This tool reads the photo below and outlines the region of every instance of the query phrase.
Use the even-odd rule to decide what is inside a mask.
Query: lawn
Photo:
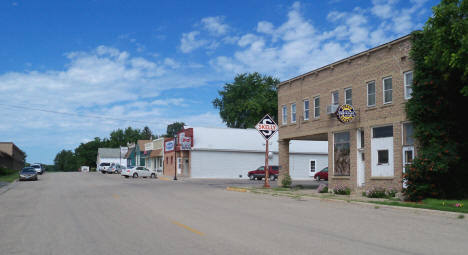
[[[454,200],[432,199],[426,199],[419,202],[411,202],[389,201],[370,201],[368,202],[379,204],[397,206],[409,207],[418,208],[430,209],[434,210],[447,211],[463,213],[468,213],[468,200]],[[457,207],[455,206],[457,203],[462,204],[462,207]]]
[[[0,169],[0,181],[5,182],[12,182],[17,179],[18,179],[18,171],[14,170],[4,169]]]

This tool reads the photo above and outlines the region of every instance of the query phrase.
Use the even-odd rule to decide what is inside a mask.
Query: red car
[[[315,174],[314,177],[317,181],[323,180],[327,180],[328,182],[328,167],[325,167],[325,168]]]
[[[256,180],[254,179],[261,180],[264,178],[265,178],[265,173],[264,166],[261,166],[255,170],[251,171],[248,172],[248,176],[250,180]],[[279,172],[279,166],[269,166],[269,179],[271,180],[275,180],[278,178]]]

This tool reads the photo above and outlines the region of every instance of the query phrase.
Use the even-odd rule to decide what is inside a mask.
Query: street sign
[[[267,141],[278,131],[278,127],[277,125],[271,117],[270,117],[267,113],[255,127],[260,133]]]

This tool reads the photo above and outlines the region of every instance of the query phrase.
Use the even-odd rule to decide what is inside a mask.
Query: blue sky
[[[163,134],[167,125],[175,121],[182,121],[191,126],[224,126],[211,102],[225,83],[232,81],[236,74],[257,71],[284,80],[402,36],[422,27],[438,1],[425,0],[353,1],[340,0],[318,1],[127,1],[109,0],[79,1],[4,1],[0,1],[0,103],[0,141],[12,141],[28,154],[27,162],[52,163],[56,153],[62,149],[71,149],[96,137],[105,137],[113,130],[129,126],[141,128],[147,124],[156,134]]]

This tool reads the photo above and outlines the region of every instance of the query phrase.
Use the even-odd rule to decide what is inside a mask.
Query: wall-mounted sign
[[[170,151],[174,150],[174,140],[169,141],[165,142],[165,151]]]
[[[342,122],[345,123],[347,123],[353,120],[356,115],[353,106],[346,104],[339,106],[336,111],[337,118]]]
[[[181,142],[181,150],[191,150],[191,137],[185,137],[185,135]]]

